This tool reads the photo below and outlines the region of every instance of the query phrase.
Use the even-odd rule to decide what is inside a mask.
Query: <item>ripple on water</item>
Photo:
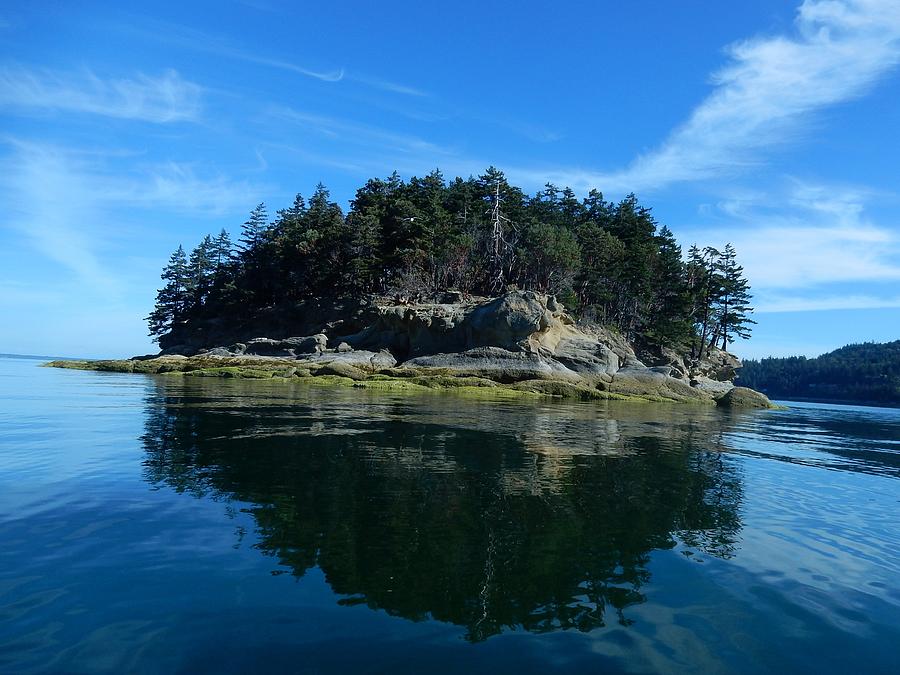
[[[440,396],[414,397],[266,382],[223,382],[50,370],[0,364],[0,672],[223,670],[253,663],[308,664],[322,672],[352,670],[587,672],[600,668],[637,672],[888,671],[897,659],[885,646],[900,643],[900,447],[900,418],[895,412],[797,406],[784,411],[739,412],[671,405],[547,402],[492,403]]]

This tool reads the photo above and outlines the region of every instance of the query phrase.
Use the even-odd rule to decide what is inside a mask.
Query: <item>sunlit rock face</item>
[[[228,366],[257,368],[252,359],[279,358],[296,360],[298,368],[361,382],[372,376],[394,376],[393,367],[403,366],[405,376],[431,378],[427,386],[445,386],[453,382],[437,382],[434,377],[472,377],[506,385],[513,384],[529,392],[585,400],[616,397],[636,397],[653,400],[763,407],[772,405],[764,396],[729,396],[741,361],[727,353],[710,347],[701,360],[669,348],[647,345],[637,348],[615,331],[596,324],[577,324],[554,296],[516,289],[496,298],[471,297],[460,293],[448,293],[428,299],[406,299],[312,308],[293,314],[267,315],[252,325],[227,327],[220,318],[208,326],[180,327],[165,337],[163,355],[203,357],[206,371],[216,367],[205,359],[226,359]],[[273,331],[267,338],[258,335],[260,327]],[[227,335],[234,339],[229,344],[214,342]],[[195,370],[190,363],[177,369]],[[300,329],[311,331],[298,337]]]

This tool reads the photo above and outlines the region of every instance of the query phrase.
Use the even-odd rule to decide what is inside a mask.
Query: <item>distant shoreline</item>
[[[827,399],[821,398],[817,399],[811,398],[800,398],[780,396],[771,399],[774,403],[783,402],[827,404],[849,406],[891,409],[900,409],[900,402],[895,403],[891,402],[877,401],[859,401],[848,399]]]
[[[34,360],[55,360],[59,361],[62,360],[71,361],[84,360],[79,357],[50,356],[44,355],[21,354],[7,353],[0,353],[0,358],[12,358]]]

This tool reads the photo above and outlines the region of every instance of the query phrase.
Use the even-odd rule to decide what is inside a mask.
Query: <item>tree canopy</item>
[[[405,181],[396,173],[384,179],[374,178],[358,189],[346,215],[320,183],[308,200],[298,194],[290,207],[278,211],[270,223],[265,204],[258,204],[244,224],[235,247],[224,230],[216,237],[206,236],[188,257],[179,249],[164,270],[156,307],[149,318],[151,335],[158,338],[176,326],[224,315],[241,318],[272,307],[294,305],[314,299],[356,297],[375,294],[427,295],[450,289],[474,295],[496,296],[512,286],[555,295],[578,316],[617,328],[628,338],[689,349],[696,358],[715,345],[725,349],[737,338],[748,338],[752,326],[749,286],[730,243],[722,250],[692,247],[685,261],[674,234],[631,194],[619,202],[608,201],[595,189],[580,201],[571,189],[548,184],[534,196],[509,183],[502,171],[491,166],[482,176],[446,181],[439,171]]]

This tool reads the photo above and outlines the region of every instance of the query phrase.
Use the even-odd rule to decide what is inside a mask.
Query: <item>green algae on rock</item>
[[[401,393],[424,393],[447,392],[463,396],[503,400],[521,398],[546,397],[585,401],[621,400],[671,402],[715,402],[686,385],[672,389],[661,385],[659,377],[636,377],[618,376],[610,386],[600,381],[593,387],[583,383],[549,378],[539,379],[529,378],[511,382],[499,382],[487,376],[477,376],[468,371],[455,371],[451,369],[409,366],[371,369],[339,361],[307,361],[276,357],[192,356],[169,355],[152,358],[113,360],[66,360],[47,363],[50,367],[108,372],[172,375],[187,377],[284,380],[319,386],[353,387],[378,392]],[[760,407],[769,407],[768,400],[749,389],[755,396],[742,393],[719,404]]]

